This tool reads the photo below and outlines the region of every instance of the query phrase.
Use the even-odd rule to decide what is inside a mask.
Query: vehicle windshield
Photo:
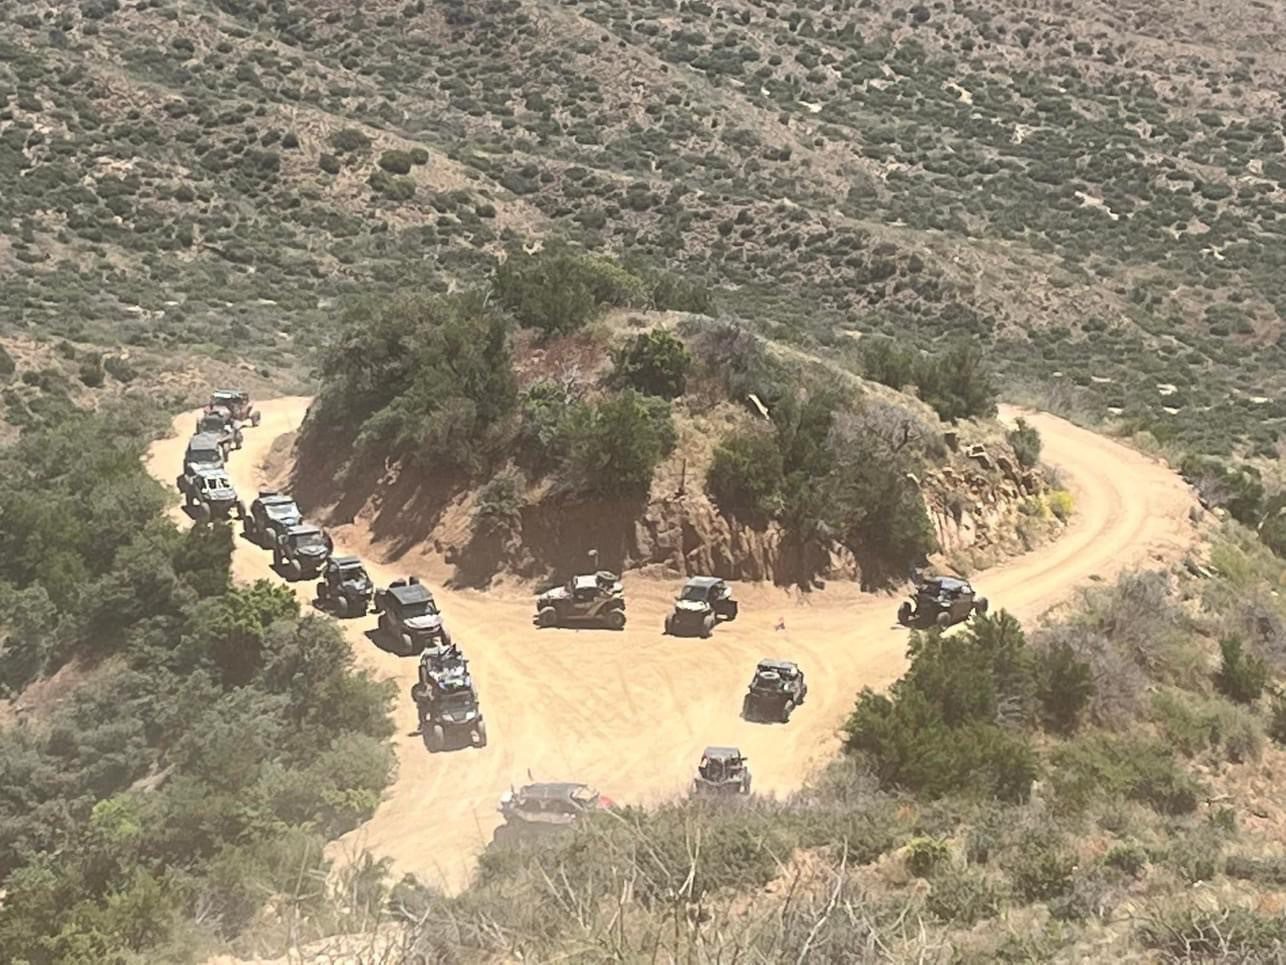
[[[467,710],[472,709],[475,705],[475,699],[473,693],[466,690],[444,696],[440,702],[442,707],[454,710]]]
[[[705,602],[711,589],[703,586],[690,585],[683,589],[680,599],[685,601],[700,602]]]
[[[273,505],[269,504],[265,508],[267,515],[274,519],[279,520],[293,518],[297,518],[299,515],[298,509],[292,504],[281,504]]]
[[[367,579],[366,573],[361,566],[347,566],[339,569],[339,578],[344,581],[349,582],[361,582]]]
[[[294,545],[299,549],[325,549],[325,543],[320,533],[308,533],[294,537]]]
[[[405,617],[411,618],[428,615],[432,615],[438,612],[434,604],[429,601],[420,601],[418,602],[404,605],[401,609],[401,613]]]
[[[198,465],[218,465],[221,461],[221,454],[217,448],[211,448],[207,449],[190,449],[188,453],[188,461],[193,464]]]

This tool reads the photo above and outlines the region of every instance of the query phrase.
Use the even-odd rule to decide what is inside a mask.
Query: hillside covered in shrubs
[[[860,575],[872,583],[900,574],[938,548],[920,479],[950,459],[947,425],[996,412],[991,376],[976,347],[961,341],[935,356],[888,341],[873,341],[863,357],[874,380],[921,395],[922,401],[781,348],[738,322],[713,320],[707,290],[661,272],[635,271],[595,255],[556,245],[535,254],[513,253],[497,266],[486,290],[445,296],[413,293],[365,302],[351,312],[320,364],[323,387],[302,431],[296,476],[305,493],[343,521],[359,510],[374,515],[374,527],[429,542],[469,517],[467,537],[450,552],[462,579],[510,568],[531,574],[578,557],[577,552],[595,546],[614,567],[712,562],[723,575],[805,582],[817,575]],[[658,530],[676,527],[696,530],[673,547]]]
[[[164,514],[168,496],[140,464],[147,439],[157,427],[134,408],[119,406],[93,415],[75,411],[27,430],[18,442],[0,451],[0,698],[0,875],[0,958],[31,963],[192,960],[255,927],[263,935],[328,906],[323,844],[369,816],[392,772],[390,690],[354,669],[350,649],[334,623],[302,614],[289,588],[263,583],[233,586],[229,571],[234,535],[226,523],[180,531]]]

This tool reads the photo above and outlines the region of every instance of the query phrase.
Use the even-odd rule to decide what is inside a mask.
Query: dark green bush
[[[1008,440],[1013,448],[1020,464],[1026,468],[1032,468],[1038,464],[1042,445],[1040,434],[1036,428],[1020,417],[1016,422],[1015,427],[1008,435]]]
[[[601,314],[606,307],[642,307],[648,303],[648,293],[642,280],[609,260],[575,252],[561,245],[552,244],[534,254],[523,251],[512,252],[495,270],[494,286],[497,297],[521,325],[553,334],[575,331]]]
[[[1220,641],[1221,665],[1215,676],[1215,684],[1220,693],[1232,700],[1241,703],[1254,703],[1262,694],[1268,682],[1268,673],[1265,661],[1259,656],[1246,653],[1242,641],[1235,638],[1226,638]]]
[[[7,381],[13,376],[17,368],[16,363],[12,356],[4,346],[0,345],[0,382]]]
[[[370,147],[371,141],[363,132],[355,128],[343,128],[332,133],[329,139],[330,145],[340,154],[363,151]]]
[[[414,179],[392,175],[383,170],[376,170],[370,175],[368,182],[372,188],[385,197],[394,201],[407,201],[414,197],[416,190]]]
[[[1205,793],[1202,785],[1183,769],[1168,746],[1141,738],[1096,734],[1079,738],[1055,749],[1051,755],[1048,777],[1054,802],[1062,809],[1081,810],[1097,799],[1119,797],[1140,802],[1167,816],[1192,813]]]
[[[1056,835],[1041,832],[1026,835],[1012,854],[1007,857],[1005,867],[1018,895],[1027,901],[1047,901],[1069,894],[1075,881],[1076,857]]]
[[[633,337],[613,354],[614,369],[611,377],[616,383],[628,386],[646,394],[668,399],[676,398],[684,393],[693,362],[691,354],[685,344],[669,332],[659,329]]]
[[[606,498],[639,498],[647,494],[656,466],[672,450],[677,438],[668,404],[659,398],[643,396],[630,389],[620,394],[581,408],[574,415],[569,430],[569,459],[572,478],[582,491]]]
[[[526,478],[519,470],[506,469],[496,475],[479,490],[477,506],[473,521],[474,531],[482,535],[509,534],[520,528],[522,510],[525,504]]]
[[[1145,870],[1149,862],[1148,851],[1136,842],[1125,842],[1113,846],[1104,857],[1104,863],[1109,867],[1131,877],[1139,877]]]
[[[716,501],[721,511],[730,515],[744,515],[750,517],[774,515],[780,506],[779,495],[784,476],[782,455],[775,435],[763,430],[736,433],[722,440],[716,448],[706,481],[707,488]]]
[[[402,150],[390,150],[382,153],[378,160],[379,167],[392,174],[399,175],[405,175],[410,172],[414,162],[410,153]]]
[[[323,172],[333,175],[338,174],[342,168],[342,162],[336,155],[328,153],[322,153],[319,157],[319,166]]]
[[[1039,654],[1037,665],[1038,695],[1045,724],[1052,731],[1063,734],[1070,734],[1076,729],[1094,694],[1091,666],[1088,662],[1079,658],[1067,640],[1061,640]]]
[[[423,165],[427,163],[429,159],[429,152],[425,149],[421,147],[414,147],[409,151],[410,158],[413,164],[418,165]]]
[[[995,916],[999,910],[999,897],[987,878],[976,870],[949,868],[933,877],[925,902],[925,909],[940,921],[962,927],[969,927],[981,921]]]
[[[105,374],[102,356],[95,354],[86,357],[81,361],[78,370],[78,376],[81,382],[88,387],[95,388],[101,387],[105,380]]]

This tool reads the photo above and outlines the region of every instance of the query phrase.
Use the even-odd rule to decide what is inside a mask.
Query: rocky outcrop
[[[1040,496],[1047,487],[1039,471],[1021,468],[1009,447],[974,444],[955,454],[950,462],[928,474],[921,486],[942,554],[996,547],[1008,547],[1013,541],[1017,518],[1029,501]]]

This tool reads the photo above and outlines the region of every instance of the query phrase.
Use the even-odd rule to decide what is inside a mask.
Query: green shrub
[[[891,339],[878,337],[861,340],[861,367],[865,377],[898,390],[913,384],[916,380],[917,354]]]
[[[1145,919],[1139,928],[1139,938],[1146,947],[1154,949],[1176,961],[1220,961],[1263,962],[1279,960],[1286,954],[1286,918],[1278,914],[1268,918],[1240,906],[1221,907],[1205,903],[1198,903],[1176,905]]]
[[[1055,835],[1040,833],[1025,836],[1016,849],[1005,861],[1005,867],[1018,895],[1027,901],[1047,901],[1069,894],[1075,881],[1076,858]]]
[[[1245,653],[1242,641],[1235,638],[1226,638],[1220,641],[1221,665],[1215,676],[1215,684],[1220,693],[1234,701],[1242,703],[1253,703],[1261,696],[1267,684],[1268,674],[1266,663],[1260,656]]]
[[[376,170],[370,175],[368,182],[372,188],[385,197],[394,201],[406,201],[414,197],[416,190],[415,181],[411,178],[392,175],[383,170]]]
[[[688,375],[693,365],[691,353],[683,342],[667,331],[655,330],[632,338],[613,355],[614,369],[612,376],[614,381],[649,395],[672,399],[684,394]]]
[[[1189,455],[1182,460],[1180,467],[1181,473],[1195,488],[1208,505],[1224,508],[1233,518],[1246,525],[1256,528],[1262,516],[1265,492],[1259,472],[1255,467],[1246,465],[1230,465],[1214,457],[1196,456]]]
[[[102,356],[95,354],[83,359],[78,368],[78,376],[81,382],[88,387],[93,388],[101,387],[105,380],[105,374]]]
[[[414,165],[423,165],[427,163],[429,159],[429,152],[425,149],[421,147],[413,147],[409,153],[411,161]]]
[[[409,152],[401,150],[390,150],[382,153],[378,160],[379,167],[388,172],[395,175],[406,175],[411,171],[413,164],[413,158]]]
[[[933,877],[929,891],[925,899],[925,909],[940,921],[962,927],[969,927],[978,922],[995,916],[999,910],[999,896],[984,875],[974,870],[949,868]]]
[[[108,355],[103,360],[103,365],[106,372],[119,382],[125,384],[130,382],[138,375],[128,358],[122,355]]]
[[[370,138],[361,131],[355,128],[343,128],[331,134],[329,141],[332,147],[339,153],[343,154],[366,150],[371,144]]]
[[[17,366],[15,361],[12,356],[4,346],[0,344],[0,382],[8,381],[13,376],[16,371]]]
[[[1055,749],[1051,755],[1048,777],[1055,803],[1063,809],[1081,810],[1098,798],[1121,797],[1146,804],[1162,814],[1177,815],[1192,813],[1205,793],[1202,785],[1179,765],[1169,747],[1140,738],[1095,734],[1077,739]]]
[[[648,272],[643,275],[644,280],[650,290],[650,299],[652,307],[660,311],[678,311],[709,315],[715,311],[715,303],[713,294],[708,284],[679,277],[669,272]]]
[[[336,175],[342,170],[342,162],[336,155],[328,153],[322,153],[319,157],[319,166],[322,171],[328,174]]]
[[[482,535],[509,534],[521,527],[521,514],[526,502],[526,479],[520,471],[513,469],[506,469],[496,475],[479,490],[477,505],[473,520],[474,532]]]
[[[984,363],[981,350],[972,342],[958,342],[939,357],[924,360],[917,365],[916,382],[922,399],[932,407],[943,420],[952,421],[968,418],[993,416],[996,411],[995,392],[990,372]]]
[[[1277,744],[1286,745],[1286,694],[1279,694],[1274,697],[1271,708],[1271,715],[1268,730],[1269,735]]]
[[[1255,882],[1276,887],[1286,886],[1286,858],[1279,856],[1230,855],[1224,861],[1224,873],[1231,877]]]
[[[647,495],[656,466],[672,449],[677,439],[668,403],[627,390],[620,394],[576,410],[569,428],[569,463],[574,482],[582,491],[605,498],[637,498]]]
[[[716,447],[706,481],[706,486],[721,511],[730,515],[772,516],[780,506],[779,495],[784,476],[782,454],[775,435],[762,430],[750,430],[735,433],[723,439]]]
[[[1162,690],[1153,695],[1152,713],[1168,743],[1184,755],[1193,756],[1208,750],[1218,750],[1232,762],[1244,762],[1259,759],[1263,737],[1260,723],[1249,711],[1218,698],[1203,698],[1180,691]]]
[[[905,854],[905,862],[908,870],[918,878],[928,878],[938,869],[950,860],[950,852],[946,842],[935,838],[915,838],[908,843]]]
[[[1094,694],[1091,668],[1088,662],[1079,658],[1068,641],[1062,639],[1040,653],[1037,664],[1038,695],[1045,725],[1056,733],[1069,734],[1075,731]]]
[[[1008,433],[1008,440],[1021,466],[1031,468],[1038,464],[1042,445],[1041,438],[1038,430],[1023,419],[1018,418],[1014,429]]]
[[[1139,877],[1146,868],[1149,858],[1146,849],[1136,842],[1131,841],[1115,845],[1108,851],[1104,858],[1105,865],[1131,877]]]
[[[538,329],[547,334],[558,334],[577,330],[600,314],[602,307],[595,297],[585,276],[582,258],[565,251],[540,251],[536,254],[512,253],[495,269],[494,286],[498,299],[514,316],[520,325]]]

